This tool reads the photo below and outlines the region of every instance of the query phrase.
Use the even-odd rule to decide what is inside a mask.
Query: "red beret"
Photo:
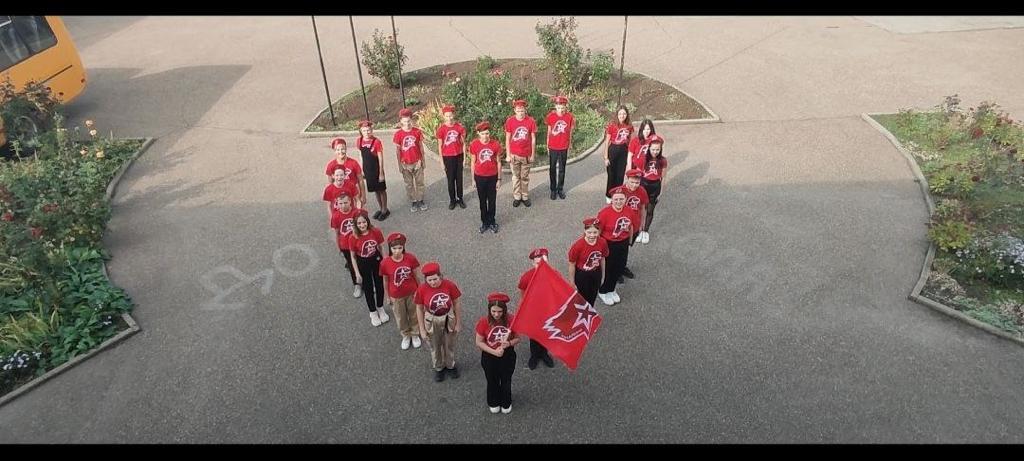
[[[501,292],[491,292],[487,298],[488,302],[502,302],[506,303],[510,301],[510,297],[506,294]]]
[[[628,195],[626,190],[624,186],[617,186],[609,190],[609,195],[613,195],[618,194]]]
[[[643,173],[640,169],[635,168],[628,170],[626,173],[626,177],[633,177],[637,178],[642,177]]]
[[[664,143],[664,139],[657,135],[652,135],[649,140],[649,144],[655,144],[653,143],[662,144]]]
[[[440,273],[440,267],[438,263],[434,262],[429,262],[422,266],[422,271],[425,276],[435,275]]]
[[[556,96],[553,101],[557,104],[567,105],[568,103],[568,98],[564,96]]]
[[[330,140],[330,146],[333,150],[339,144],[345,146],[346,146],[346,142],[343,138],[339,137],[337,137]]]
[[[399,116],[400,118],[405,117],[412,117],[413,113],[411,109],[405,108],[404,108],[399,111]]]
[[[447,104],[442,107],[441,113],[449,112],[455,112],[455,108],[452,104]]]
[[[599,226],[599,221],[597,217],[590,217],[584,219],[583,222],[584,227],[597,226]]]
[[[361,128],[364,127],[372,127],[373,125],[373,123],[371,121],[367,120],[364,120],[360,121],[358,126]]]
[[[357,213],[357,217],[360,216],[361,216],[368,219],[367,220],[369,223],[369,218],[368,211],[365,209],[359,209]]]
[[[484,131],[489,130],[490,127],[488,122],[484,121],[479,123],[478,123],[475,128],[478,132],[480,131]]]
[[[404,245],[406,241],[406,236],[398,232],[393,232],[387,236],[387,242],[389,245],[397,242]]]
[[[529,259],[534,259],[542,256],[546,256],[549,254],[547,249],[545,248],[537,248],[532,250],[529,254]]]
[[[513,102],[513,106],[516,107],[523,106],[521,107],[526,107],[526,101],[522,100],[514,100]]]

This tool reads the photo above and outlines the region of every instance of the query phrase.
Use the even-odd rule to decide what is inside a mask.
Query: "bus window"
[[[57,40],[52,30],[43,17],[39,16],[0,16],[0,71],[6,70],[16,64],[55,45]]]

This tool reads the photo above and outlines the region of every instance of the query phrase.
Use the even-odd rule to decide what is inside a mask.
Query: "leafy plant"
[[[965,222],[956,220],[934,222],[929,226],[928,235],[932,242],[942,249],[948,251],[964,248],[971,241],[972,230],[969,224]]]
[[[366,68],[369,74],[379,79],[391,88],[399,88],[400,68],[407,62],[407,57],[404,52],[404,47],[396,43],[391,36],[388,36],[375,28],[370,43],[363,42],[361,47],[362,63]]]
[[[601,52],[594,53],[591,58],[590,71],[591,83],[602,85],[607,84],[614,70],[614,50],[607,53]]]
[[[575,32],[577,25],[574,17],[562,17],[555,19],[551,24],[542,25],[538,23],[535,27],[538,39],[538,43],[544,51],[545,56],[554,70],[559,88],[564,92],[571,92],[581,87],[587,76],[587,69],[584,59],[585,53],[579,45]]]

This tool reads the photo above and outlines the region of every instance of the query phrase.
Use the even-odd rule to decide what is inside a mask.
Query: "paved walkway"
[[[894,147],[859,118],[860,112],[931,106],[958,92],[967,105],[993,99],[1019,116],[1024,111],[1022,29],[898,34],[853,17],[631,18],[627,66],[676,85],[706,102],[725,122],[665,128],[671,177],[648,245],[635,250],[631,265],[639,278],[624,285],[622,306],[599,308],[607,320],[576,371],[525,368],[525,346],[514,381],[514,413],[494,416],[484,409],[484,380],[469,333],[459,339],[460,382],[432,383],[425,351],[399,351],[394,324],[371,328],[363,301],[350,299],[320,202],[327,141],[295,135],[325,102],[308,18],[68,18],[90,73],[90,87],[71,110],[120,135],[160,137],[121,183],[107,237],[113,279],[133,296],[142,332],[0,409],[0,442],[534,442],[1023,442],[1022,348],[906,301],[924,260],[926,209],[909,169]],[[409,248],[423,259],[439,258],[464,291],[470,319],[482,315],[484,295],[495,288],[512,292],[531,245],[543,244],[562,255],[577,232],[579,219],[603,206],[600,155],[571,166],[565,203],[545,199],[546,174],[535,175],[533,209],[511,208],[507,184],[500,192],[499,235],[476,235],[475,195],[466,210],[447,211],[440,164],[429,165],[427,225],[413,226],[395,169],[388,170],[394,214],[383,228],[410,234]],[[538,18],[396,17],[411,69],[475,57],[539,56],[532,29]],[[337,96],[357,86],[347,17],[318,19],[332,88]],[[580,18],[583,46],[617,49],[621,24],[615,17]],[[357,18],[359,37],[390,24],[383,18]],[[428,430],[444,420],[450,431]],[[221,300],[211,290],[232,288]]]

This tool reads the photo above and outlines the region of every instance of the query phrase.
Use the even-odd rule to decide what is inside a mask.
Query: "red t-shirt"
[[[569,136],[571,131],[575,125],[575,121],[574,117],[569,111],[560,116],[555,111],[551,111],[547,116],[545,121],[548,128],[548,138],[547,142],[549,150],[552,149],[560,150],[569,148]]]
[[[441,156],[455,156],[463,153],[464,147],[464,142],[466,130],[461,124],[456,122],[453,126],[448,126],[443,123],[437,128],[436,135],[437,139],[441,141]]]
[[[440,286],[435,289],[426,283],[421,284],[417,289],[415,293],[414,300],[415,304],[424,306],[425,311],[435,316],[440,316],[445,315],[453,308],[455,299],[461,297],[462,293],[454,282],[446,279],[442,279]]]
[[[619,242],[627,239],[632,235],[633,229],[639,225],[636,215],[637,213],[625,205],[621,211],[615,211],[612,205],[607,205],[599,212],[597,217],[601,224],[601,237],[610,242]]]
[[[489,177],[498,175],[499,162],[501,150],[501,146],[499,142],[493,138],[486,144],[482,143],[479,139],[474,140],[470,145],[470,154],[474,157],[473,166],[473,171],[474,175]]]
[[[405,131],[401,129],[397,130],[393,138],[393,142],[398,146],[401,162],[405,164],[413,164],[419,162],[422,157],[422,153],[419,146],[422,141],[423,135],[422,131],[416,127],[412,127],[410,131]]]
[[[650,201],[647,192],[642,186],[638,186],[635,191],[630,191],[628,187],[623,186],[626,196],[626,206],[639,214],[641,207],[648,205]],[[635,228],[640,224],[636,222],[636,224]]]
[[[532,152],[531,134],[535,134],[537,130],[537,126],[535,120],[531,117],[527,115],[523,120],[517,120],[515,116],[512,116],[507,119],[504,126],[511,154],[529,158]]]
[[[334,202],[338,196],[345,192],[354,200],[359,196],[359,192],[354,183],[350,181],[346,181],[339,187],[334,185],[333,183],[326,186],[323,195],[323,200],[331,204],[334,209]]]
[[[667,159],[662,156],[656,158],[652,156],[643,169],[644,173],[643,178],[649,181],[660,181],[664,170],[667,166]],[[641,158],[636,162],[637,166],[643,162],[643,158]]]
[[[646,140],[642,142],[638,137],[632,137],[629,142],[628,150],[632,156],[635,165],[639,164],[643,160],[638,160],[638,157],[642,157],[643,154],[647,152],[650,144],[650,137]]]
[[[360,149],[367,148],[378,157],[382,154],[383,150],[382,143],[378,138],[372,136],[370,139],[363,139],[360,135],[359,140],[359,145]]]
[[[354,252],[357,256],[364,258],[370,258],[380,254],[380,248],[383,244],[384,239],[380,228],[374,228],[366,234],[358,237],[354,231],[348,237],[348,244],[350,251]]]
[[[345,171],[345,182],[356,183],[360,175],[362,175],[362,168],[356,160],[348,156],[342,164],[339,164],[336,158],[331,160],[327,165],[326,172],[327,176],[333,176],[335,170],[342,169]]]
[[[384,257],[380,264],[379,273],[385,277],[385,282],[387,286],[388,294],[391,298],[403,298],[411,295],[415,293],[418,286],[418,282],[414,276],[414,270],[421,265],[413,253],[405,253],[401,261],[396,262],[389,256]]]
[[[516,336],[509,327],[514,319],[514,315],[510,314],[506,314],[507,325],[490,325],[488,320],[490,316],[489,314],[480,318],[477,323],[475,329],[476,334],[484,338],[486,344],[492,348],[497,348],[502,341],[509,341]]]
[[[609,123],[606,128],[606,134],[610,135],[610,140],[611,144],[622,145],[628,144],[631,136],[634,129],[632,125],[630,124],[621,125],[617,123]]]
[[[354,228],[354,219],[358,214],[360,210],[353,207],[347,214],[336,209],[331,213],[331,227],[337,231],[337,243],[340,250],[347,250],[350,248],[348,239]]]
[[[528,285],[536,270],[536,268],[532,267],[521,275],[520,279],[517,286],[520,291],[525,291]]]
[[[568,253],[568,258],[569,262],[574,264],[577,270],[586,271],[600,270],[601,263],[609,254],[609,249],[606,240],[599,236],[593,246],[587,243],[585,237],[580,237],[571,247]]]

